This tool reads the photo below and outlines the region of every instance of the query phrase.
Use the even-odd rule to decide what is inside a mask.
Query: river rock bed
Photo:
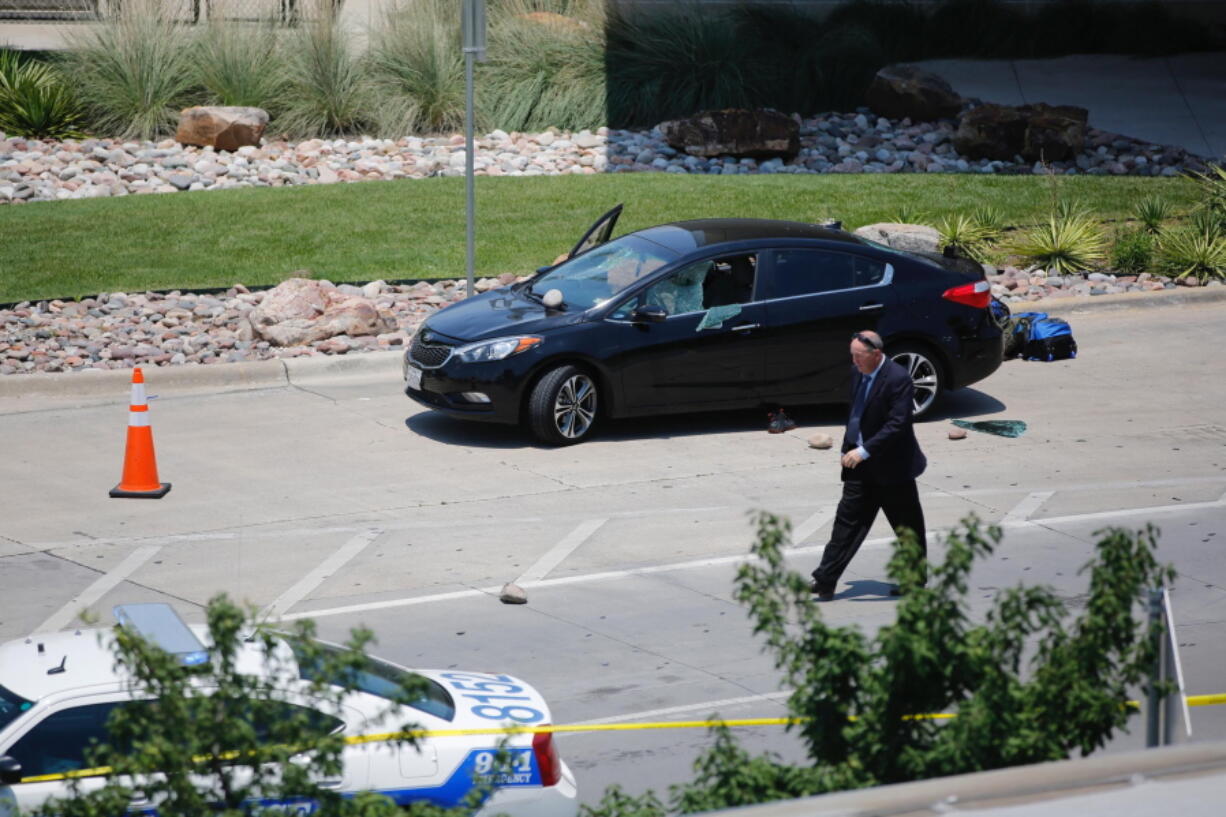
[[[496,130],[479,138],[474,162],[477,175],[512,176],[646,172],[714,174],[791,173],[880,173],[921,172],[1007,174],[1054,172],[1064,174],[1170,176],[1205,168],[1202,160],[1181,148],[1157,145],[1089,127],[1084,151],[1073,160],[1044,165],[1022,161],[969,160],[958,155],[953,147],[954,120],[923,123],[882,118],[863,109],[847,114],[830,113],[808,118],[794,117],[800,125],[800,152],[794,159],[706,158],[681,153],[666,143],[659,130],[593,130],[521,133]],[[136,142],[107,139],[57,142],[7,138],[0,132],[0,204],[174,192],[420,178],[463,175],[466,159],[463,136],[307,140],[299,142],[271,141],[232,152],[183,146],[172,140]]]
[[[336,287],[344,294],[368,298],[381,313],[392,316],[398,329],[378,335],[358,336],[339,335],[306,345],[278,347],[260,338],[247,318],[267,294],[238,285],[220,294],[180,292],[106,293],[76,301],[55,300],[21,303],[0,311],[0,374],[130,368],[136,366],[209,365],[290,357],[356,354],[370,351],[403,348],[422,321],[432,312],[465,297],[465,280],[395,284],[376,281],[361,286],[342,284]],[[1136,276],[1118,276],[1102,273],[1063,276],[1041,270],[1009,268],[988,271],[993,293],[1017,311],[1042,308],[1043,298],[1111,294],[1176,288],[1176,282],[1146,273]],[[474,288],[480,292],[515,282],[513,273],[478,280]],[[1178,285],[1196,286],[1193,279],[1181,281]],[[1207,286],[1222,286],[1215,280]]]

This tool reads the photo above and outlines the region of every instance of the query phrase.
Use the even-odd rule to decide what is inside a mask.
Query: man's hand
[[[844,468],[853,469],[857,467],[863,460],[857,449],[853,449],[842,455],[841,463]]]

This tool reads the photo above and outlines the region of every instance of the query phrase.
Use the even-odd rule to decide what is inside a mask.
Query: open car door
[[[599,218],[585,233],[570,252],[567,258],[573,258],[588,250],[607,242],[611,236],[616,223],[623,209],[623,204],[618,204]]]

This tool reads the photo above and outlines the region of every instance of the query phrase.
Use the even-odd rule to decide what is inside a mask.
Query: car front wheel
[[[914,386],[913,415],[914,419],[921,419],[929,413],[940,397],[944,388],[943,376],[940,366],[929,351],[920,346],[907,344],[889,350],[891,358],[905,369],[911,377]]]
[[[594,378],[582,369],[572,365],[563,365],[546,372],[534,386],[528,401],[528,419],[533,435],[547,444],[560,446],[577,443],[587,438],[596,419],[598,404],[598,389]]]

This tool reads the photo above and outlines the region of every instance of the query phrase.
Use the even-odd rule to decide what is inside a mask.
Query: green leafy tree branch
[[[972,619],[967,601],[968,581],[974,562],[990,555],[1001,542],[1001,530],[968,516],[947,538],[943,562],[928,567],[912,534],[903,531],[887,573],[904,589],[895,621],[868,638],[858,627],[826,625],[805,579],[785,566],[790,523],[761,511],[754,516],[756,536],[751,559],[739,568],[734,590],[791,693],[787,707],[811,761],[806,765],[786,764],[773,754],[754,756],[739,746],[729,729],[715,728],[713,745],[696,760],[694,781],[673,788],[667,808],[652,792],[638,798],[611,789],[597,807],[585,809],[588,817],[661,817],[669,813],[692,813],[786,798],[1054,760],[1095,751],[1126,725],[1131,713],[1126,704],[1130,691],[1144,685],[1154,660],[1155,639],[1140,603],[1147,589],[1173,581],[1174,569],[1156,561],[1157,531],[1152,525],[1136,532],[1115,528],[1098,532],[1093,556],[1082,572],[1089,575],[1085,604],[1074,617],[1051,588],[1018,586],[1001,590],[980,623]],[[953,718],[916,717],[929,713],[957,713]]]

